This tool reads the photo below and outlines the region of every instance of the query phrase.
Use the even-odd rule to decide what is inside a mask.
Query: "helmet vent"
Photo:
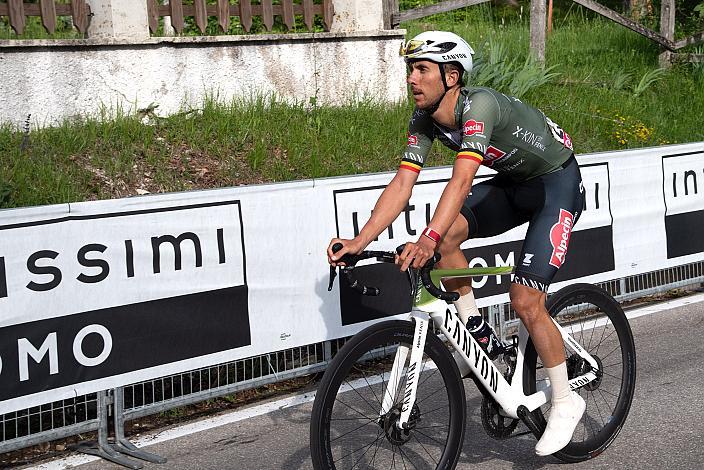
[[[452,42],[446,42],[438,44],[434,46],[439,49],[437,52],[442,53],[446,53],[455,48],[456,44]]]

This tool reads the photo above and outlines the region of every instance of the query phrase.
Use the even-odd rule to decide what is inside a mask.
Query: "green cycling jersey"
[[[477,161],[518,182],[555,171],[570,158],[573,152],[572,142],[568,134],[539,110],[523,103],[517,98],[505,95],[493,89],[480,87],[462,87],[455,108],[455,127],[449,128],[436,123],[427,111],[416,109],[409,122],[408,142],[400,167],[419,172],[423,165],[435,138],[448,147],[458,152],[458,158],[467,158]]]

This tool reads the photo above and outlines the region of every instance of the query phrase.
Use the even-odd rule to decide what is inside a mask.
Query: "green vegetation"
[[[317,105],[314,97],[307,103],[286,104],[275,97],[254,97],[247,102],[223,103],[212,97],[200,107],[166,118],[157,118],[151,110],[124,112],[112,119],[94,118],[75,119],[54,127],[29,132],[0,125],[0,205],[4,208],[162,192],[393,170],[398,166],[412,104],[385,105],[365,100],[337,108]],[[536,105],[571,134],[578,153],[642,147],[704,140],[701,112],[704,107],[704,64],[676,64],[671,70],[658,69],[658,46],[639,35],[589,13],[577,6],[558,10],[548,42],[545,69],[530,58],[528,51],[529,32],[528,19],[517,9],[484,4],[404,24],[409,36],[428,29],[450,29],[465,37],[476,48],[476,69],[470,83],[491,86]],[[455,156],[436,143],[428,165],[450,165]]]

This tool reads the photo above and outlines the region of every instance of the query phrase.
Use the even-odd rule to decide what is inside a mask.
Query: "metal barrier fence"
[[[124,438],[124,422],[131,420],[210,399],[322,371],[347,339],[342,338],[266,354],[135,384],[111,391],[82,396],[11,413],[0,416],[0,453],[6,452],[91,431],[98,431],[98,451],[88,451],[132,468],[141,468],[141,464],[111,454],[113,450],[151,461],[158,461],[156,457],[131,448]],[[597,284],[621,302],[678,288],[698,286],[704,283],[704,261],[689,264]],[[480,309],[503,337],[518,321],[515,313],[507,303]],[[107,418],[109,409],[114,412],[115,444],[107,444]],[[107,451],[100,449],[110,445]]]

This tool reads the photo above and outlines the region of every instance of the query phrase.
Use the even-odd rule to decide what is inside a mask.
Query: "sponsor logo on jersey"
[[[418,145],[418,138],[417,136],[412,134],[409,131],[408,136],[408,145],[413,147],[417,147]]]
[[[489,146],[487,150],[486,150],[484,162],[487,166],[491,166],[498,160],[502,158],[507,154],[503,151],[493,146]]]
[[[570,136],[561,128],[549,118],[545,115],[545,119],[554,139],[561,143],[565,147],[573,151],[573,145]]]
[[[484,131],[484,123],[481,121],[477,121],[472,119],[464,122],[464,136],[471,136],[476,134],[483,135]]]
[[[564,209],[560,209],[559,219],[557,223],[553,225],[550,231],[550,239],[553,249],[549,264],[557,268],[560,268],[564,262],[574,219],[572,214]]]
[[[512,149],[510,153],[507,153],[493,146],[489,146],[485,153],[484,164],[491,167],[495,164],[505,159],[509,158],[517,152],[517,148]]]
[[[424,159],[422,155],[420,154],[415,153],[411,152],[404,152],[403,160],[420,163],[421,165],[424,163]]]

